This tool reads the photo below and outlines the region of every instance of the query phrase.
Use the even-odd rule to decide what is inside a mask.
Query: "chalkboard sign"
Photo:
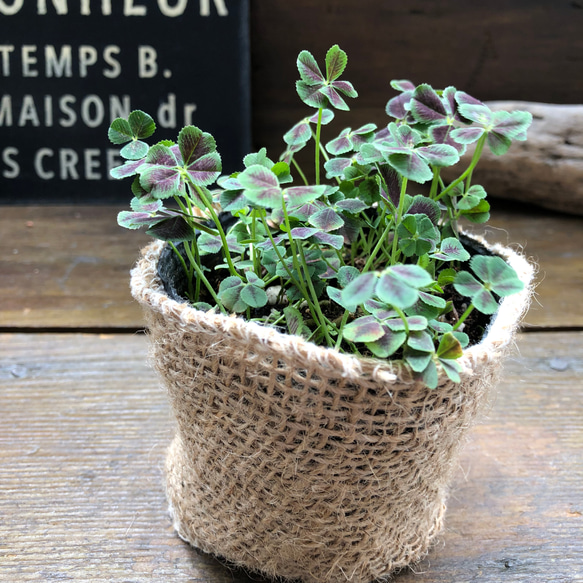
[[[250,150],[250,115],[248,9],[248,0],[0,0],[0,203],[40,202],[47,203],[65,202],[88,203],[127,201],[130,194],[128,182],[110,179],[109,170],[120,164],[119,149],[108,141],[107,128],[115,117],[126,117],[132,109],[144,110],[155,118],[158,128],[152,139],[175,139],[182,125],[193,124],[214,135],[223,158],[224,173],[240,169],[242,156]]]

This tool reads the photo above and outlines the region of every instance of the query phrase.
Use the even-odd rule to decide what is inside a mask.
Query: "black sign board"
[[[121,163],[119,148],[108,141],[107,132],[110,122],[117,117],[126,117],[132,109],[144,110],[155,118],[158,127],[153,140],[175,139],[182,125],[192,124],[215,135],[226,173],[239,169],[250,142],[248,0],[0,0],[0,203],[46,202],[88,203],[127,201],[130,196],[129,182],[112,180],[108,171]]]

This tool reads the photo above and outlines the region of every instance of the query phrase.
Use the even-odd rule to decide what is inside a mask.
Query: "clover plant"
[[[145,227],[149,235],[167,242],[176,252],[189,280],[188,298],[196,309],[235,313],[268,326],[277,326],[312,342],[354,354],[402,361],[431,387],[437,387],[439,368],[457,383],[461,367],[457,361],[470,341],[463,327],[472,311],[494,314],[500,298],[520,291],[523,286],[513,269],[498,256],[471,255],[460,238],[458,222],[463,218],[478,224],[489,220],[486,190],[471,179],[485,146],[497,155],[505,154],[513,140],[525,140],[532,116],[526,112],[491,111],[486,104],[451,86],[440,90],[398,79],[390,84],[399,93],[387,102],[386,113],[392,118],[384,128],[370,123],[357,129],[347,128],[325,143],[321,130],[358,95],[352,84],[342,78],[348,61],[345,52],[335,45],[326,53],[324,73],[310,52],[302,50],[297,61],[300,78],[295,86],[300,99],[313,110],[284,135],[285,150],[278,160],[269,158],[265,149],[245,156],[242,171],[224,177],[214,137],[194,126],[183,127],[175,141],[161,141],[150,146],[145,141],[156,129],[151,116],[134,110],[127,119],[115,119],[108,132],[112,143],[123,145],[121,155],[127,162],[111,171],[115,178],[133,177],[131,210],[119,213],[118,224],[131,229]],[[469,144],[476,144],[470,163],[447,185],[441,177],[441,168],[457,164]],[[313,148],[315,165],[312,173],[300,167],[295,154],[309,146]],[[428,185],[421,195],[419,184]],[[316,176],[312,185],[306,176]]]

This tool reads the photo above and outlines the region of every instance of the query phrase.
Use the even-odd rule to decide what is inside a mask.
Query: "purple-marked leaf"
[[[455,277],[453,284],[455,289],[462,295],[472,298],[484,288],[483,284],[467,271],[460,271]]]
[[[461,382],[461,378],[459,373],[463,370],[462,366],[456,360],[446,359],[440,359],[440,363],[442,367],[449,379],[456,383]]]
[[[444,261],[466,261],[470,258],[470,254],[466,251],[460,241],[454,237],[450,237],[444,239],[441,243],[439,250],[430,255],[430,257]]]
[[[458,113],[458,104],[455,99],[455,95],[457,91],[454,86],[448,86],[443,90],[442,95],[442,100],[444,104],[448,117],[455,120],[462,121]]]
[[[432,354],[427,351],[419,351],[408,349],[404,353],[405,360],[409,365],[414,372],[420,373],[424,371],[432,362]]]
[[[183,183],[182,185],[179,171],[175,168],[163,166],[149,165],[143,165],[148,166],[141,170],[140,179],[141,186],[155,198],[160,199],[164,199],[184,192]]]
[[[361,145],[359,152],[363,163],[368,164],[380,163],[384,162],[384,157],[375,144],[371,143],[366,143]]]
[[[324,208],[311,216],[308,223],[326,232],[333,231],[343,226],[345,220],[331,208]]]
[[[487,137],[487,143],[490,149],[493,154],[499,156],[503,155],[507,152],[510,147],[511,143],[511,139],[494,131],[489,131]]]
[[[386,113],[393,118],[400,120],[406,119],[410,114],[409,110],[411,99],[413,94],[413,90],[407,90],[402,93],[390,99],[386,105]]]
[[[338,235],[319,231],[313,235],[313,238],[319,242],[325,245],[331,246],[335,249],[342,249],[344,245],[344,238],[342,235]]]
[[[516,111],[510,112],[502,111],[498,111],[493,113],[492,119],[496,133],[511,139],[522,140],[526,140],[526,133],[532,122],[532,114],[525,111]]]
[[[436,125],[429,128],[428,132],[430,137],[434,144],[443,144],[455,148],[459,155],[463,155],[466,149],[465,145],[455,141],[451,135],[455,128],[452,125],[445,124],[441,125]]]
[[[401,179],[399,173],[391,166],[384,164],[380,167],[380,173],[382,180],[380,191],[381,196],[388,202],[389,202],[396,208],[398,208],[400,196],[400,189]]]
[[[346,128],[341,131],[338,137],[332,140],[326,144],[326,150],[330,153],[336,156],[349,152],[354,148],[350,139],[351,128]]]
[[[303,240],[307,239],[312,236],[319,232],[319,228],[301,227],[296,227],[290,231],[291,235],[296,239]]]
[[[348,111],[349,107],[345,101],[341,96],[337,90],[331,85],[327,85],[320,89],[321,94],[325,96],[329,101],[330,104],[337,109],[344,111]],[[334,83],[340,83],[339,81]]]
[[[394,168],[403,176],[415,182],[421,183],[425,183],[433,178],[433,173],[427,163],[417,154],[413,151],[406,153],[393,153],[388,156],[388,163]]]
[[[440,334],[444,334],[448,332],[452,332],[453,328],[450,324],[433,319],[428,324],[431,329]]]
[[[459,106],[466,105],[477,105],[486,107],[484,103],[477,99],[462,91],[457,91],[455,94],[455,99]]]
[[[137,161],[129,161],[120,166],[114,168],[110,171],[110,175],[114,178],[119,179],[125,178],[136,174],[138,169],[144,162],[144,160],[139,160]]]
[[[422,146],[415,149],[416,153],[424,158],[428,162],[434,166],[437,166],[441,167],[453,165],[459,161],[459,153],[454,147],[444,144],[433,144],[435,145]]]
[[[368,272],[359,275],[342,290],[342,297],[344,302],[351,303],[355,303],[359,305],[369,300],[373,297],[377,280],[377,275],[373,272]]]
[[[248,167],[255,165],[259,165],[271,169],[274,163],[267,155],[267,151],[265,147],[263,147],[257,152],[248,154],[244,157],[243,162],[245,168],[250,168]]]
[[[338,80],[331,82],[329,86],[342,93],[348,97],[354,98],[358,97],[358,94],[354,87],[350,82],[346,81],[341,81]]]
[[[317,85],[316,86],[312,86],[302,81],[296,81],[296,91],[303,102],[308,106],[318,108],[327,107],[329,103],[329,100],[325,94],[320,91],[321,87]]]
[[[128,121],[134,138],[143,139],[151,136],[154,132],[156,128],[155,123],[151,116],[140,110],[134,110],[129,114]]]
[[[301,78],[303,82],[310,86],[317,85],[321,85],[325,80],[325,79],[313,55],[308,50],[302,50],[298,56],[297,61],[297,67]]]
[[[343,288],[347,287],[350,283],[360,275],[358,269],[352,266],[341,266],[337,273],[337,280],[339,285]]]
[[[433,280],[427,271],[421,267],[416,265],[395,265],[390,268],[392,273],[410,286],[419,289],[432,284]]]
[[[357,342],[370,342],[380,339],[385,333],[385,328],[372,316],[364,316],[353,321],[346,325],[343,330],[345,338],[350,341]]]
[[[238,180],[242,187],[249,190],[254,190],[275,189],[280,190],[279,186],[279,182],[276,175],[269,169],[259,164],[255,164],[248,167],[245,171],[238,175]]]
[[[422,352],[434,352],[434,345],[433,340],[430,334],[424,331],[410,331],[407,341],[407,344],[411,349]]]
[[[183,160],[183,165],[188,166],[200,158],[209,154],[216,152],[216,142],[211,134],[202,132],[200,129],[194,126],[186,126],[180,132],[178,136],[178,144]]]
[[[121,211],[116,218],[119,226],[129,229],[138,229],[144,226],[149,226],[160,221],[160,216],[154,216],[150,213],[146,212],[139,212]]]
[[[450,332],[446,332],[441,339],[438,347],[436,353],[439,358],[448,359],[456,359],[463,356],[463,350],[459,340]]]
[[[477,141],[485,132],[484,128],[478,127],[470,127],[466,128],[456,128],[450,132],[450,137],[456,142],[460,144],[465,145],[471,144]]]
[[[164,145],[156,144],[150,148],[144,163],[159,166],[175,167],[179,165],[176,155],[172,149]]]
[[[427,84],[422,84],[415,88],[411,101],[410,111],[418,122],[427,123],[434,123],[444,121],[448,115],[441,99],[432,87]]]
[[[130,205],[133,211],[138,212],[142,212],[154,214],[163,208],[163,204],[162,201],[154,199],[147,197],[139,198],[135,197],[131,199]]]
[[[244,191],[242,190],[226,190],[220,193],[220,205],[222,210],[226,212],[236,212],[246,207],[247,205],[247,201],[244,195]]]
[[[288,333],[294,335],[303,336],[304,334],[308,337],[310,332],[308,328],[305,324],[301,312],[296,308],[292,306],[286,306],[283,311],[285,316]]]
[[[240,298],[249,306],[253,308],[259,308],[264,306],[268,303],[268,298],[266,292],[262,289],[254,285],[248,284],[241,290]]]
[[[381,273],[375,288],[376,295],[384,302],[392,306],[403,309],[410,307],[418,300],[418,293],[416,289],[410,286],[397,276],[390,270]]]
[[[493,124],[493,113],[487,105],[483,104],[460,104],[459,110],[463,117],[468,119],[486,128],[491,128]]]
[[[245,275],[247,279],[248,283],[263,288],[265,287],[265,282],[256,274],[252,271],[246,271]]]
[[[339,229],[338,234],[342,236],[344,239],[345,244],[349,245],[356,241],[358,237],[359,231],[363,224],[364,223],[360,220],[351,216],[344,216],[345,225]]]
[[[390,80],[390,86],[394,89],[401,92],[408,91],[414,91],[415,87],[414,83],[409,80],[402,79],[402,80]]]
[[[291,146],[302,146],[306,144],[312,137],[312,132],[310,128],[309,122],[305,119],[300,122],[294,125],[283,137],[284,141]]]
[[[359,304],[344,301],[341,290],[332,286],[326,286],[326,292],[329,298],[331,299],[346,310],[350,312],[355,312]]]
[[[498,310],[499,305],[494,298],[489,290],[483,288],[479,292],[472,297],[472,302],[476,309],[483,313],[488,315],[493,314]]]
[[[425,304],[429,306],[441,309],[445,308],[446,304],[446,300],[438,296],[433,295],[429,293],[420,291],[419,294],[419,299]]]
[[[336,45],[335,45],[327,51],[325,62],[326,62],[326,77],[328,81],[334,81],[343,73],[346,67],[348,59],[346,53]]]
[[[187,168],[187,172],[195,186],[205,186],[213,183],[220,174],[222,167],[220,155],[216,152],[212,152],[201,157],[192,162]]]
[[[321,201],[316,200],[299,206],[289,205],[288,212],[289,216],[293,217],[302,221],[308,221],[309,217],[325,206]]]
[[[422,316],[411,316],[406,318],[407,326],[410,331],[418,331],[425,330],[428,326],[428,322],[426,318]],[[405,322],[400,318],[392,318],[384,321],[384,323],[392,330],[395,331],[402,331],[406,330]]]
[[[120,150],[120,155],[124,158],[130,160],[140,160],[146,156],[150,147],[144,142],[137,140],[133,140],[130,142]]]
[[[470,266],[476,275],[484,282],[490,284],[492,290],[500,296],[507,296],[522,291],[523,287],[523,283],[519,280],[515,271],[501,257],[491,256],[474,256],[470,262]]]
[[[344,172],[346,168],[350,167],[353,163],[352,158],[334,158],[327,161],[324,165],[324,167],[327,173],[327,178],[340,177],[344,176]]]
[[[441,215],[441,211],[438,204],[427,196],[421,195],[416,195],[413,199],[407,210],[407,214],[415,215],[416,214],[421,214],[426,215],[433,224],[436,226]]]
[[[182,216],[175,216],[164,220],[163,220],[151,226],[145,234],[164,241],[192,241],[195,237],[195,232]]]
[[[403,332],[394,332],[385,328],[385,332],[382,337],[372,342],[368,342],[366,345],[377,358],[387,358],[396,352],[405,342],[407,335]]]
[[[325,125],[329,124],[334,118],[335,115],[333,110],[327,109],[322,110],[321,124]],[[314,123],[318,122],[319,113],[317,112],[308,118],[307,118],[309,122]]]
[[[370,207],[365,202],[359,199],[345,199],[337,202],[335,206],[337,209],[351,213],[358,213]]]
[[[229,310],[240,313],[247,309],[247,304],[240,298],[244,284],[240,278],[236,276],[229,276],[222,281],[219,287],[218,296],[225,307]]]
[[[425,369],[421,374],[421,379],[425,384],[429,388],[433,390],[437,388],[439,380],[439,377],[436,364],[432,359]]]
[[[140,199],[144,199],[144,203],[147,200],[154,200],[146,190],[142,187],[140,183],[139,176],[135,175],[131,185],[131,190],[135,197]]]
[[[197,240],[200,251],[206,254],[218,253],[223,247],[222,239],[217,235],[213,235],[206,233],[201,233]],[[228,249],[232,253],[242,253],[244,249],[243,245],[239,244],[235,235],[230,234],[226,237]]]
[[[291,206],[299,206],[313,201],[319,198],[327,192],[328,188],[326,185],[313,185],[311,186],[305,186],[291,187],[284,190],[284,195],[286,199]]]

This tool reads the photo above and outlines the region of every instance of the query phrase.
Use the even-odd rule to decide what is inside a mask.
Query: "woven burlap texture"
[[[168,298],[157,275],[157,260],[163,244],[156,242],[147,247],[132,274],[132,294],[144,306],[151,339],[153,363],[165,383],[177,422],[177,431],[166,459],[167,494],[177,534],[196,547],[251,570],[308,583],[369,583],[420,559],[442,527],[447,487],[462,441],[497,376],[501,358],[513,340],[514,331],[529,302],[533,268],[513,251],[493,248],[512,264],[528,287],[525,292],[505,299],[484,340],[464,353],[462,383],[456,385],[443,376],[436,391],[398,375],[398,370],[387,361],[355,358],[235,317],[198,311]]]

